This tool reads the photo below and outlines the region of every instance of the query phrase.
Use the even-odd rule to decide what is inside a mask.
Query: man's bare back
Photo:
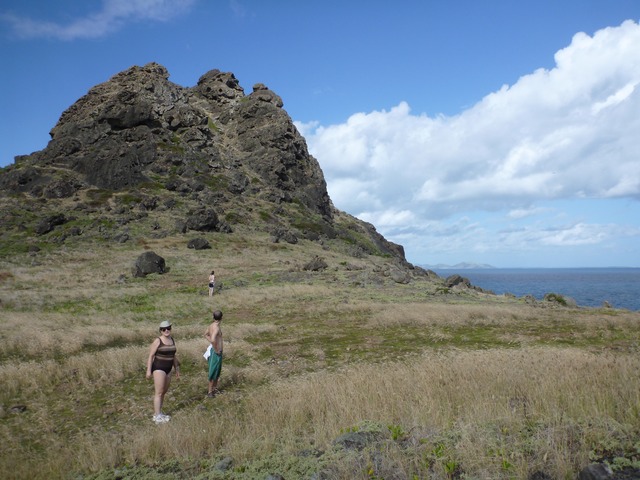
[[[213,312],[213,321],[206,330],[204,335],[210,343],[213,351],[211,353],[208,360],[209,369],[208,373],[209,385],[207,396],[212,397],[219,393],[217,389],[218,382],[222,366],[223,340],[220,324],[222,319],[222,312],[218,310]]]
[[[219,354],[222,354],[223,348],[223,341],[222,332],[220,326],[220,321],[214,321],[214,322],[210,324],[205,333],[205,336],[211,344],[214,351]]]

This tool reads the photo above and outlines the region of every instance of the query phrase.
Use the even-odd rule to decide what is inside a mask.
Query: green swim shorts
[[[212,351],[212,352],[208,360],[208,367],[209,365],[208,374],[208,379],[211,381],[216,380],[220,377],[222,364],[222,355]]]

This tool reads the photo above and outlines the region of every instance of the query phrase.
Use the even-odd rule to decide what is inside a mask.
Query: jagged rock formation
[[[176,210],[174,231],[186,234],[187,230],[232,232],[234,223],[261,223],[261,228],[282,239],[303,238],[313,240],[341,237],[351,242],[357,252],[392,255],[406,264],[402,247],[386,240],[372,226],[336,210],[332,205],[319,164],[308,152],[305,140],[298,132],[283,107],[282,99],[262,84],[256,84],[247,96],[233,74],[212,70],[202,76],[195,87],[185,88],[170,82],[168,71],[161,65],[151,63],[142,67],[135,66],[94,87],[64,112],[50,134],[52,139],[44,150],[16,158],[15,164],[0,170],[0,192],[30,200],[45,200],[52,210],[36,235],[45,235],[70,219],[52,207],[57,200],[74,199],[79,202],[74,208],[88,207],[94,214],[117,215],[118,239],[130,237],[122,227],[145,218],[155,209]],[[19,226],[25,216],[5,211],[1,217],[9,225]],[[166,233],[167,227],[156,221],[154,235]],[[104,237],[108,228],[104,221],[100,226]],[[180,206],[188,208],[188,212],[178,212]]]
[[[116,75],[108,81],[93,88],[65,112],[50,133],[51,141],[45,149],[26,157],[19,157],[16,163],[29,163],[33,168],[3,175],[2,187],[52,198],[70,196],[79,189],[88,186],[117,190],[161,179],[169,189],[193,191],[215,180],[226,182],[226,189],[215,189],[227,195],[238,195],[248,190],[275,201],[297,201],[330,219],[331,207],[323,175],[316,160],[308,154],[304,139],[299,135],[285,111],[280,97],[261,84],[254,86],[254,92],[246,96],[233,74],[212,70],[201,77],[194,88],[184,88],[170,82],[167,69],[153,62],[143,67],[133,67]],[[57,168],[68,169],[60,179],[50,173]]]

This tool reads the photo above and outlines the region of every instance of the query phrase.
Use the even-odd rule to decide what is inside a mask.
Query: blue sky
[[[190,0],[4,0],[0,6],[0,166],[11,164],[14,157],[44,148],[61,113],[95,85],[130,67],[155,61],[167,67],[172,82],[189,88],[211,68],[233,72],[248,94],[255,83],[264,83],[278,94],[323,170],[334,206],[372,223],[388,239],[404,245],[408,261],[418,264],[488,263],[498,267],[640,267],[640,3],[636,0],[485,0],[416,1]]]

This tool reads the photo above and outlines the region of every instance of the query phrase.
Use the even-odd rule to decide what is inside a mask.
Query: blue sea
[[[469,279],[472,285],[500,294],[509,293],[517,296],[532,295],[538,299],[542,299],[546,293],[554,293],[573,298],[579,306],[590,307],[601,307],[605,301],[615,308],[640,311],[640,268],[581,268],[571,269],[563,268],[517,269],[490,268],[488,269],[433,269],[437,274],[444,278],[456,274]]]

